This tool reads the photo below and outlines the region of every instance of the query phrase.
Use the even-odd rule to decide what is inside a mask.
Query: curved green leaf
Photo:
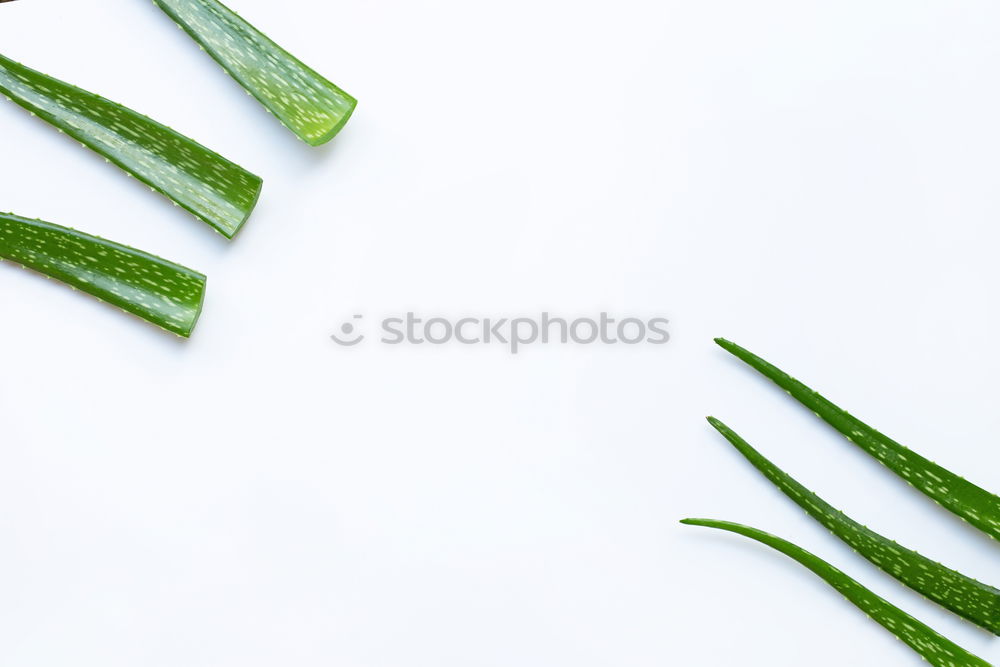
[[[181,336],[190,336],[201,312],[207,278],[202,274],[135,249],[47,222],[32,220],[10,214],[0,214],[0,259],[6,259],[65,283]]]
[[[262,183],[261,179],[212,151],[173,130],[118,104],[26,67],[0,55],[0,93],[101,155],[153,189],[165,195],[228,238],[232,238],[248,218],[258,199]]]
[[[768,362],[732,342],[718,337],[717,344],[768,378],[858,446],[917,489],[972,525],[996,539],[1000,539],[1000,498],[927,459],[889,438],[856,418]]]
[[[167,14],[225,69],[237,81],[299,138],[314,146],[322,144],[333,138],[348,121],[357,103],[355,99],[298,60],[217,0],[154,0],[155,4]]]
[[[709,417],[708,421],[759,471],[790,499],[859,554],[904,584],[966,619],[1000,636],[1000,590],[975,580],[897,544],[851,519],[802,485],[763,456],[737,434],[719,420]]]
[[[751,527],[735,523],[708,519],[683,519],[682,524],[714,528],[740,534],[760,542],[792,558],[820,577],[856,606],[936,667],[991,667],[989,663],[972,654],[874,593],[838,569],[811,553],[783,539]]]

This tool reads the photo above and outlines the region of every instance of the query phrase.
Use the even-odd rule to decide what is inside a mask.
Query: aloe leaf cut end
[[[977,581],[900,545],[848,517],[801,484],[762,455],[735,432],[719,420],[709,417],[708,422],[766,478],[808,514],[863,557],[904,584],[969,621],[995,634],[1000,635],[1000,590]]]
[[[853,416],[772,364],[734,343],[718,337],[716,343],[769,379],[863,450],[914,487],[953,513],[993,538],[1000,540],[1000,498],[898,443]]]
[[[156,5],[193,39],[239,83],[284,125],[301,139],[314,147],[328,142],[344,127],[356,107],[357,100],[294,57],[222,3],[215,0],[153,0]]]
[[[811,553],[788,541],[755,528],[736,523],[710,519],[688,518],[681,520],[681,524],[718,529],[739,534],[762,543],[788,556],[810,570],[825,581],[861,610],[936,667],[990,667],[990,663],[972,654],[908,614],[877,595],[835,567]]]
[[[149,118],[109,100],[34,70],[0,55],[0,93],[100,155],[211,226],[227,238],[233,238],[249,217],[258,200],[262,185],[260,178],[191,139]]]
[[[189,337],[194,329],[202,309],[207,278],[198,272],[138,250],[48,222],[29,219],[11,214],[0,214],[0,257],[60,281],[182,337]]]

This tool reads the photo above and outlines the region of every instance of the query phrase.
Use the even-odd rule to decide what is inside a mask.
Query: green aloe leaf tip
[[[850,414],[772,364],[734,343],[718,337],[716,343],[772,381],[863,450],[914,487],[953,513],[993,538],[1000,540],[1000,498],[898,443]]]
[[[767,479],[808,514],[863,557],[904,584],[962,617],[995,634],[1000,635],[1000,590],[975,580],[904,547],[857,522],[832,506],[768,460],[735,432],[719,420],[709,417],[710,424]]]
[[[915,651],[935,667],[991,667],[988,662],[972,654],[868,589],[832,565],[795,544],[755,528],[735,523],[708,519],[682,519],[681,524],[714,528],[739,534],[764,544],[788,556],[813,572],[883,627]]]

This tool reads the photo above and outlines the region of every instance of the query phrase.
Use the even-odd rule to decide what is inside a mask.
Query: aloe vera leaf
[[[147,253],[55,224],[8,214],[0,214],[0,257],[58,280],[181,336],[190,337],[201,312],[206,282],[204,275]]]
[[[123,106],[31,69],[0,55],[0,93],[96,152],[142,182],[171,199],[228,238],[232,238],[245,222],[256,204],[262,184],[260,178],[183,135]]]
[[[889,438],[851,415],[773,365],[732,342],[719,338],[715,342],[772,381],[866,452],[917,489],[953,513],[995,539],[1000,539],[1000,498],[929,460]]]
[[[334,137],[348,121],[358,102],[354,98],[301,62],[217,0],[153,0],[155,4],[167,14],[237,81],[284,125],[301,139],[313,146],[321,145]]]
[[[824,560],[788,541],[760,530],[740,524],[718,520],[689,518],[682,520],[682,524],[714,528],[740,534],[764,544],[788,556],[816,574],[861,610],[936,667],[991,667],[989,663],[972,654],[879,596]]]
[[[886,538],[848,517],[802,485],[763,456],[731,429],[719,420],[709,417],[708,421],[760,472],[790,499],[859,554],[902,583],[964,618],[1000,636],[1000,590],[977,581],[931,560]]]

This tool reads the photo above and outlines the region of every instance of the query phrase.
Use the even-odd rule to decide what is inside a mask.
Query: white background
[[[985,659],[1000,660],[1000,643],[896,583],[851,552],[768,484],[703,422],[706,413],[721,417],[791,474],[860,521],[964,572],[1000,585],[1000,547],[920,496],[710,341],[723,334],[766,356],[900,441],[990,489],[1000,490],[997,286],[1000,206],[1000,9],[992,2],[653,1],[232,0],[233,8],[361,100],[355,116],[335,142],[315,150],[293,139],[148,1],[23,0],[0,7],[0,49],[8,56],[148,113],[262,175],[266,185],[256,213],[233,244],[12,104],[0,105],[0,208],[73,226],[163,255],[209,274],[209,295],[199,329],[187,343],[10,264],[0,265],[0,665],[9,666],[649,667],[667,665],[919,665],[918,657],[794,562],[740,537],[676,524],[689,515],[744,521],[800,542]],[[499,347],[337,347],[327,337],[356,312],[373,319],[409,310],[446,315],[666,315],[673,338],[667,346],[530,347],[514,358]]]

